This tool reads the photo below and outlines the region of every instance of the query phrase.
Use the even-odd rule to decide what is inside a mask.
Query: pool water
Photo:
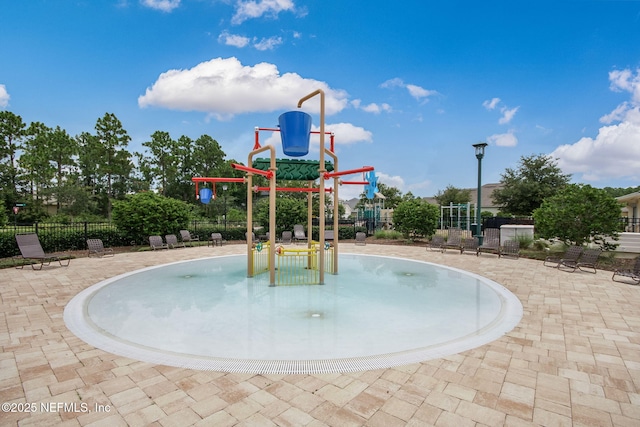
[[[326,274],[324,285],[283,286],[269,287],[268,274],[246,278],[246,256],[217,257],[170,264],[136,271],[97,284],[75,297],[65,309],[65,322],[74,333],[87,342],[107,351],[145,361],[183,367],[229,371],[301,373],[351,371],[393,366],[439,357],[476,347],[498,338],[513,328],[522,316],[522,307],[518,299],[500,285],[485,278],[460,270],[429,263],[379,256],[341,255],[339,275]]]

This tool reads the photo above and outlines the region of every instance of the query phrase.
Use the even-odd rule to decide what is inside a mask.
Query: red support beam
[[[343,184],[360,185],[367,185],[371,184],[367,181],[342,181],[340,182],[341,186]]]
[[[233,163],[231,166],[235,169],[240,170],[246,172],[253,173],[265,176],[267,179],[271,179],[273,176],[273,172],[271,171],[265,171],[258,169],[241,165]]]
[[[361,168],[336,172],[330,172],[332,173],[326,172],[324,174],[324,179],[328,179],[330,178],[342,176],[362,172],[366,172],[373,171],[374,167],[370,166],[366,166]]]

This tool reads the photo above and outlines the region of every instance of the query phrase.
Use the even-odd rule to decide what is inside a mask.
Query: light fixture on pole
[[[476,215],[476,236],[478,240],[478,244],[482,246],[483,240],[481,229],[481,168],[482,160],[484,156],[485,148],[488,144],[486,143],[478,143],[473,145],[475,151],[475,155],[478,160],[478,171],[477,192]]]
[[[226,191],[228,187],[225,183],[222,188],[223,188],[224,194],[223,192],[224,210],[224,226],[225,232],[227,229],[227,212],[226,195]]]

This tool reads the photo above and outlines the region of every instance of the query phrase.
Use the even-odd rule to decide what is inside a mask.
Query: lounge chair
[[[16,239],[21,255],[20,257],[25,260],[34,261],[31,265],[34,270],[36,269],[35,265],[39,262],[41,267],[38,270],[42,269],[44,265],[48,265],[53,261],[59,262],[60,266],[68,266],[70,262],[70,258],[66,259],[66,264],[63,264],[62,260],[58,254],[45,254],[38,237],[36,233],[29,233],[27,234],[16,234]],[[23,269],[23,265],[17,266],[15,267]]]
[[[635,283],[632,283],[636,285],[640,284],[640,257],[636,257],[634,265],[629,269],[615,269],[612,278],[612,280],[619,282],[623,282],[620,280],[616,280],[616,276],[626,277]]]
[[[152,250],[161,249],[167,249],[169,248],[167,244],[163,241],[162,237],[158,235],[153,235],[155,236],[149,236],[149,240],[150,246]]]
[[[520,243],[516,240],[506,240],[500,248],[499,257],[503,257],[504,256],[508,257],[512,257],[519,258]]]
[[[482,245],[479,245],[476,250],[476,254],[478,257],[480,253],[492,253],[496,254],[500,257],[500,242],[499,237],[488,236],[484,237]]]
[[[462,253],[461,229],[449,229],[449,233],[447,239],[441,248],[444,253],[447,249],[456,249]]]
[[[595,274],[597,271],[597,263],[602,250],[598,248],[584,250],[582,254],[575,265],[576,268],[585,271],[590,272]]]
[[[95,255],[99,257],[108,256],[114,256],[114,252],[112,248],[105,248],[101,239],[87,239],[88,257]]]
[[[222,237],[221,233],[217,232],[211,234],[210,238],[207,243],[207,246],[211,245],[212,246],[222,246],[224,241]]]
[[[192,236],[188,230],[180,230],[180,234],[182,242],[187,243],[189,243],[191,247],[195,241],[199,242],[200,241],[199,236]]]
[[[571,245],[567,250],[563,256],[559,258],[558,257],[550,256],[546,257],[543,263],[543,265],[551,267],[558,268],[562,265],[570,265],[576,263],[583,251],[583,247],[581,246]]]
[[[362,232],[356,232],[356,240],[355,244],[358,245],[366,245],[366,233]]]
[[[286,244],[291,244],[292,242],[293,236],[291,231],[283,231],[281,237],[281,243]]]
[[[253,231],[251,234],[252,243],[258,243],[259,241],[259,239],[257,239],[255,234]],[[249,238],[249,234],[247,231],[245,234],[245,239],[248,240]]]
[[[333,241],[334,239],[334,232],[332,229],[328,229],[327,231],[326,229],[324,235],[325,241],[329,240]]]
[[[303,226],[299,224],[295,224],[297,225],[294,225],[294,233],[293,238],[296,243],[300,241],[306,241],[307,239]]]
[[[435,250],[443,251],[443,246],[445,242],[444,237],[440,235],[434,235],[430,240],[427,246],[428,249]]]
[[[461,251],[462,254],[466,251],[477,253],[478,243],[478,239],[474,237],[470,237],[468,238],[464,238],[462,242]]]
[[[179,242],[176,235],[174,234],[169,234],[165,236],[165,238],[166,242],[169,249],[178,248],[176,247],[181,247],[185,248],[186,247],[184,242]]]

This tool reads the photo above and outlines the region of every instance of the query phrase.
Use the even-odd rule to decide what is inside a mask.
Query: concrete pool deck
[[[464,426],[533,425],[556,426],[584,425],[605,426],[636,426],[640,424],[640,287],[612,281],[609,271],[567,273],[543,266],[542,262],[525,259],[499,259],[495,256],[432,252],[418,247],[342,243],[341,251],[423,260],[463,269],[499,282],[516,295],[524,306],[524,315],[519,325],[496,341],[456,355],[395,368],[340,374],[284,375],[237,374],[193,370],[155,365],[110,354],[82,342],[65,327],[62,311],[69,300],[80,291],[108,277],[149,266],[216,255],[245,253],[243,244],[120,254],[112,258],[75,258],[67,268],[52,266],[41,271],[10,269],[0,270],[0,401],[4,404],[0,413],[0,425],[131,426],[230,426],[235,425],[254,426]]]

